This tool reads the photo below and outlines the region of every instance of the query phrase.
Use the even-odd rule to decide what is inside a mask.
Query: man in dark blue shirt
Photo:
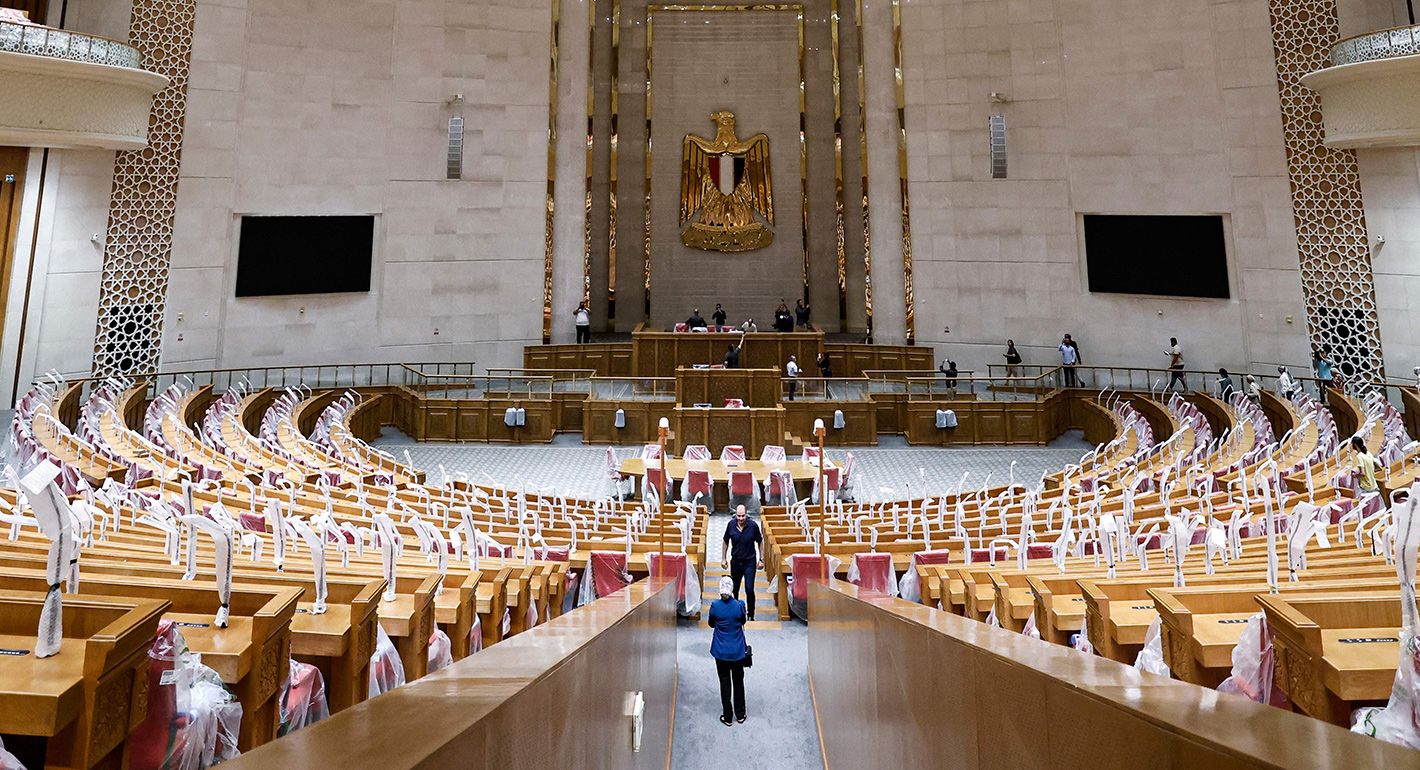
[[[730,569],[735,599],[739,597],[740,584],[743,580],[746,590],[746,606],[749,620],[754,620],[755,596],[754,583],[757,569],[763,566],[761,552],[762,536],[758,524],[747,516],[745,506],[738,505],[734,516],[727,526],[724,537],[724,564]]]

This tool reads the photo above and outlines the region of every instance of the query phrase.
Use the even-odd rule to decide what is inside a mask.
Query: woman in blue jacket
[[[744,688],[744,669],[748,650],[743,629],[746,621],[746,607],[743,601],[733,598],[733,587],[730,577],[722,577],[719,584],[720,597],[708,605],[708,623],[714,629],[710,653],[716,662],[722,705],[720,720],[727,727],[732,725],[731,721],[732,715],[740,724],[746,720],[746,708]]]

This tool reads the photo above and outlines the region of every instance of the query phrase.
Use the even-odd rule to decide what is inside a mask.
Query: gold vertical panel
[[[873,334],[873,310],[870,211],[869,207],[868,148],[866,128],[863,8],[864,0],[855,0],[855,21],[857,29],[857,88],[858,110],[859,158],[861,177],[861,195],[865,280],[865,317],[867,338],[871,341]]]
[[[915,345],[915,302],[914,298],[908,169],[908,159],[905,114],[905,92],[903,70],[903,56],[900,0],[892,0],[892,31],[894,47],[894,64],[896,111],[898,129],[897,141],[901,207],[902,244],[905,309],[905,332],[907,345]]]
[[[169,84],[152,99],[147,148],[120,152],[115,155],[102,268],[92,369],[96,376],[156,371],[160,361],[164,316],[173,247],[173,235],[196,10],[195,0],[138,0],[131,5],[130,40],[141,56],[143,69],[167,76]]]
[[[804,5],[800,3],[778,4],[716,5],[684,4],[649,4],[646,8],[645,85],[645,182],[643,240],[643,269],[646,295],[645,314],[650,316],[651,260],[651,228],[652,104],[653,13],[658,11],[681,12],[732,12],[763,11],[796,12],[798,27],[799,87],[799,121],[802,210],[801,239],[803,246],[803,283],[807,294],[808,276],[808,247],[807,234],[808,224],[807,157],[805,131],[806,64],[804,38]]]
[[[555,203],[554,196],[556,169],[556,125],[558,93],[559,28],[561,0],[551,0],[551,40],[550,44],[548,138],[547,177],[545,212],[544,275],[543,298],[543,318],[542,339],[544,344],[551,342],[551,329],[553,290],[554,226]]]
[[[807,303],[809,297],[809,247],[808,240],[809,218],[809,197],[807,180],[806,107],[806,63],[804,14],[801,6],[796,15],[799,75],[798,92],[799,116],[799,146],[801,197],[801,227],[803,295]]]
[[[839,25],[839,0],[832,0],[830,20],[832,67],[832,78],[831,83],[834,107],[835,198],[835,236],[836,278],[838,287],[840,328],[846,331],[848,320],[848,313],[846,289],[845,215],[843,167],[842,119]]]
[[[608,310],[607,329],[613,329],[616,315],[617,261],[617,201],[619,98],[619,59],[621,0],[612,0],[611,40],[610,117],[609,159],[608,258]]]
[[[594,147],[594,125],[596,85],[594,73],[594,55],[596,47],[596,0],[588,0],[588,44],[586,97],[587,101],[586,158],[584,207],[584,250],[582,296],[585,303],[590,303],[590,293],[592,274],[592,230]]]
[[[1303,294],[1311,343],[1330,347],[1332,358],[1348,376],[1377,377],[1383,375],[1383,360],[1370,251],[1356,152],[1325,147],[1321,104],[1318,94],[1300,83],[1301,77],[1329,65],[1329,52],[1340,36],[1336,0],[1270,0],[1269,7],[1283,126],[1283,136],[1294,211]]]

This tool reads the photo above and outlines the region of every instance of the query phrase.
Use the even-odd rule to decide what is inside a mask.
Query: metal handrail
[[[6,21],[0,21],[0,51],[42,56],[83,62],[136,69],[141,69],[141,56],[138,50],[130,45],[96,35],[52,28],[47,26]]]

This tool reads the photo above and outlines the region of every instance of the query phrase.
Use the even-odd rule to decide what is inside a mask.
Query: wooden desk
[[[633,332],[632,373],[637,377],[674,376],[677,367],[722,363],[728,346],[740,340],[740,332],[695,333],[648,330],[643,327]],[[811,372],[817,355],[823,348],[823,332],[784,332],[760,331],[746,335],[740,359],[742,368],[752,369],[756,368],[782,370],[790,355],[795,356],[799,366]]]
[[[47,737],[45,766],[89,768],[102,762],[121,767],[127,737],[145,717],[149,659],[147,654],[161,617],[168,607],[167,601],[71,594],[63,599],[63,640],[58,654],[40,660],[33,653],[45,593],[0,591],[0,647],[28,651],[24,654],[0,656],[0,733]]]
[[[731,369],[718,369],[679,367],[676,371],[676,402],[687,407],[697,403],[708,403],[716,407],[722,407],[727,399],[741,399],[746,407],[765,408],[774,407],[780,403],[780,378],[782,369],[776,368],[752,369],[743,368]]]
[[[757,460],[747,460],[736,463],[726,463],[719,460],[687,461],[682,458],[669,458],[665,465],[667,474],[674,480],[684,480],[688,469],[701,469],[709,471],[712,481],[718,483],[727,483],[730,471],[748,471],[754,474],[756,481],[762,483],[768,479],[770,473],[775,470],[788,470],[796,483],[803,481],[812,482],[818,475],[818,466],[800,461],[768,464]],[[640,457],[622,461],[619,467],[620,472],[627,475],[642,476],[645,472],[645,462]],[[658,468],[660,463],[653,461],[652,465]]]

